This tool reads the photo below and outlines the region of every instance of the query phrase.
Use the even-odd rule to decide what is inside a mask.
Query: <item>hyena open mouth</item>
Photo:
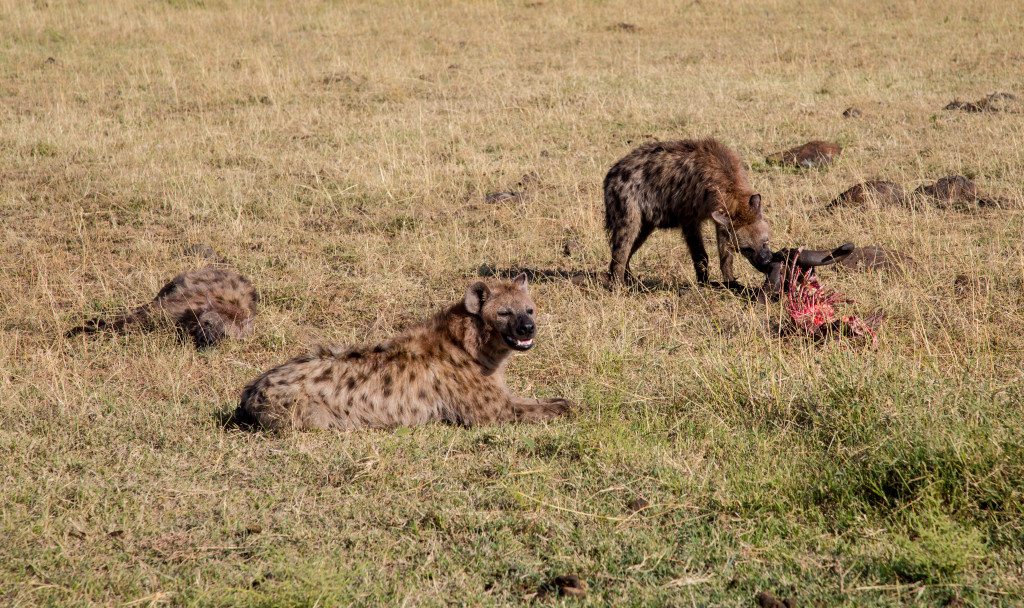
[[[516,350],[521,351],[526,351],[533,347],[534,338],[521,339],[506,335],[503,338],[507,345]]]

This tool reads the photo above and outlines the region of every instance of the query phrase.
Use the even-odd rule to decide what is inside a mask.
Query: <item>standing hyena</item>
[[[767,244],[770,230],[761,213],[761,197],[750,188],[746,174],[736,154],[714,139],[647,143],[639,147],[617,162],[609,171],[604,181],[606,228],[609,232],[612,255],[609,273],[611,284],[621,284],[627,275],[632,276],[629,267],[630,258],[656,228],[681,228],[692,257],[699,283],[709,283],[708,258],[701,232],[702,224],[709,219],[714,220],[723,281],[730,285],[735,282],[732,264],[734,251],[739,251],[753,262],[767,263],[773,255]]]
[[[525,274],[512,281],[471,284],[462,301],[377,347],[350,349],[328,345],[267,371],[244,389],[235,420],[272,429],[355,428],[408,426],[438,421],[468,426],[509,421],[542,421],[567,412],[570,403],[563,399],[538,400],[512,396],[504,385],[504,368],[511,352],[531,349],[535,333],[534,304],[529,296]]]

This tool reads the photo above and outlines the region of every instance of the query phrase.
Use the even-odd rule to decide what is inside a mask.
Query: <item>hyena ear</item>
[[[513,279],[513,284],[522,291],[525,292],[528,290],[528,278],[526,273],[521,273]]]
[[[726,210],[722,208],[719,208],[712,212],[711,217],[714,222],[719,226],[727,229],[731,227],[731,221]]]
[[[749,201],[749,205],[752,211],[756,213],[761,213],[761,195],[755,193],[750,197]]]
[[[469,286],[465,292],[464,301],[464,305],[467,311],[473,315],[479,315],[481,311],[485,301],[489,294],[489,290],[484,282],[478,281]]]

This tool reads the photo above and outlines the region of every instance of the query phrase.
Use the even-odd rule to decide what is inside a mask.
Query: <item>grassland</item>
[[[1013,2],[594,2],[238,3],[209,0],[135,3],[2,2],[0,27],[0,603],[7,605],[508,605],[530,601],[587,605],[750,606],[761,589],[813,606],[942,605],[954,597],[975,606],[1024,604],[1024,450],[1021,211],[817,211],[854,182],[875,176],[913,186],[958,172],[1011,201],[1024,202],[1024,123],[1019,115],[942,112],[948,100],[1024,90],[1024,36]],[[742,153],[765,200],[777,245],[879,244],[905,251],[917,261],[908,274],[827,274],[831,285],[857,298],[849,312],[888,311],[877,350],[824,346],[773,337],[765,310],[718,291],[689,288],[693,268],[678,234],[656,234],[633,262],[637,274],[678,287],[615,294],[558,280],[534,283],[542,325],[536,350],[513,360],[509,380],[518,392],[569,397],[580,404],[580,416],[554,425],[464,429],[436,426],[395,432],[251,434],[223,428],[220,421],[249,378],[319,341],[374,341],[454,300],[481,265],[598,272],[607,265],[599,185],[608,166],[642,140],[714,135]],[[66,340],[61,332],[85,315],[145,301],[171,276],[203,262],[181,254],[189,243],[208,243],[258,283],[265,302],[254,339],[198,353],[165,333]],[[765,166],[763,155],[814,138],[837,140],[846,151],[827,171],[796,172]],[[584,599],[532,596],[550,577],[572,572],[589,582]],[[487,205],[483,198],[532,175],[522,200]],[[983,288],[957,294],[951,279],[963,271],[987,278]],[[851,104],[864,109],[859,120],[840,117]],[[744,263],[742,280],[758,279]]]

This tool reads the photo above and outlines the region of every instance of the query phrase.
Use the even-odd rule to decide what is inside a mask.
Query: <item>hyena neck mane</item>
[[[429,325],[438,330],[440,334],[446,337],[454,347],[465,351],[477,364],[482,374],[488,376],[502,372],[512,349],[507,346],[498,331],[478,316],[470,313],[463,302],[458,302],[436,316]]]

